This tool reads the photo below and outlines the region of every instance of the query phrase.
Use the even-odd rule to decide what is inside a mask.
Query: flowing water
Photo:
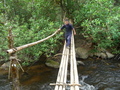
[[[120,68],[118,64],[118,62],[114,62],[109,60],[84,60],[85,66],[81,66],[83,65],[78,66],[79,78],[80,84],[83,86],[79,88],[82,90],[120,90]],[[28,72],[27,70],[28,74],[24,75],[21,74],[20,78],[21,86],[21,90],[54,90],[54,86],[50,86],[49,84],[51,83],[55,83],[57,77],[58,69],[55,69],[44,66],[46,65],[40,64],[42,65],[36,65],[29,67],[29,68]],[[5,74],[5,70],[3,75],[1,71],[0,78],[0,90],[11,90],[11,84],[7,79],[7,74]],[[27,69],[28,69],[28,68],[24,68]]]

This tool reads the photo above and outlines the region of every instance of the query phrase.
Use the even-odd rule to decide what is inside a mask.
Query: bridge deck
[[[71,42],[71,46],[68,50],[68,48],[66,48],[66,42],[65,42],[62,55],[61,62],[59,69],[59,70],[56,82],[55,84],[51,84],[51,85],[55,85],[55,89],[53,90],[66,90],[67,86],[68,88],[69,86],[70,90],[79,90],[79,85],[80,87],[78,74],[77,67],[76,59],[75,50],[74,37],[72,33]],[[71,83],[67,84],[67,79],[68,81],[67,77],[68,67],[68,63],[70,63],[70,82]]]

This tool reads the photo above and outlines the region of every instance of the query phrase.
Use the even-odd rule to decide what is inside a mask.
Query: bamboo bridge
[[[71,44],[70,48],[66,48],[66,41],[64,44],[62,55],[61,61],[58,74],[57,78],[56,83],[50,83],[50,85],[55,85],[55,89],[53,90],[68,90],[67,88],[69,88],[69,90],[80,90],[79,88],[81,85],[79,83],[79,78],[78,74],[77,65],[75,51],[74,37],[73,33],[71,39]],[[13,83],[14,84],[16,85],[13,85],[13,90],[20,90],[19,85],[19,81],[17,81],[19,78],[18,69],[19,71],[18,67],[15,66],[20,66],[21,70],[22,68],[23,73],[24,71],[19,62],[19,58],[18,60],[15,53],[16,53],[16,52],[26,48],[29,47],[33,46],[47,40],[55,35],[60,31],[58,30],[56,31],[51,35],[41,40],[28,44],[18,47],[14,48],[9,48],[11,49],[7,50],[7,53],[11,54],[10,55],[10,61],[11,61],[9,69],[9,77],[10,79],[10,75],[11,75]],[[70,78],[67,77],[68,75],[67,76],[68,72],[68,68],[70,71]],[[12,34],[10,30],[10,37],[12,36],[11,33]],[[68,79],[70,82],[71,83],[67,83]],[[13,69],[15,69],[14,73],[13,70]],[[9,39],[9,40],[13,40],[11,39],[13,38]]]

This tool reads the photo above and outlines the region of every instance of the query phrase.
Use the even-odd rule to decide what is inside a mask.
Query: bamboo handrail
[[[25,48],[33,46],[42,42],[46,40],[47,40],[55,35],[60,31],[58,30],[56,30],[53,34],[41,40],[31,43],[21,46],[7,50],[7,53],[11,54],[21,50]]]

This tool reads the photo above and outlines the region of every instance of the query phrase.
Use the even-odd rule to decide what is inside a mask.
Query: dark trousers
[[[70,46],[71,42],[71,38],[72,34],[70,32],[69,34],[65,34],[66,44],[66,46]]]

